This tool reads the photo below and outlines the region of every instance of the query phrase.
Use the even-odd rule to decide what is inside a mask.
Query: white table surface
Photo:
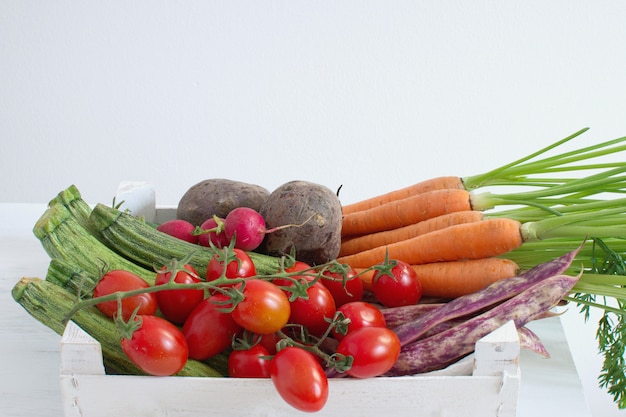
[[[59,382],[59,347],[61,337],[29,316],[12,298],[10,292],[15,283],[23,276],[44,278],[50,259],[32,233],[32,226],[45,209],[45,205],[29,204],[0,204],[0,296],[0,391],[0,408],[4,417],[19,416],[54,417],[63,415]],[[522,351],[521,360],[522,380],[518,408],[518,417],[530,417],[556,415],[574,417],[591,416],[584,397],[583,388],[567,344],[560,317],[530,323],[529,327],[539,335],[552,356],[546,359],[527,351]]]

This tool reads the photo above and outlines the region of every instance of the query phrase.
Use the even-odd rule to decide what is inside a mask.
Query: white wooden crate
[[[220,417],[267,416],[278,417],[310,414],[298,411],[285,403],[276,392],[270,380],[254,379],[135,376],[105,375],[100,344],[71,321],[61,340],[61,384],[65,417],[151,416],[188,417],[213,416]],[[331,379],[329,399],[324,409],[314,414],[321,417],[332,416],[377,417],[381,415],[433,417],[515,417],[521,377],[519,365],[520,343],[514,323],[510,322],[477,342],[474,354],[443,370],[415,376],[389,378],[385,377],[358,380],[345,378]],[[159,223],[175,217],[175,208],[156,208],[154,186],[146,182],[125,182],[120,184],[115,201],[124,201],[123,208],[150,221]]]
[[[309,414],[295,410],[281,399],[269,379],[208,378],[202,377],[164,377],[105,375],[100,344],[71,321],[65,330],[61,343],[61,373],[60,377],[65,417],[108,417],[115,416],[186,417],[215,416],[219,417],[268,416],[278,417]],[[520,384],[519,354],[520,348],[516,327],[512,321],[477,342],[475,352],[469,357],[441,372],[403,377],[384,377],[365,379],[330,379],[329,384],[329,398],[325,408],[314,414],[321,417],[334,416],[377,417],[381,415],[435,417],[515,417]]]

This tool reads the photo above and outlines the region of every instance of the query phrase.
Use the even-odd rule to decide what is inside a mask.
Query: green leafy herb
[[[614,298],[616,305],[611,308],[605,308],[602,316],[599,321],[596,335],[599,353],[604,357],[599,378],[599,387],[606,388],[620,409],[626,408],[626,361],[625,357],[626,345],[626,301],[620,297]],[[626,276],[626,265],[621,254],[613,250],[601,239],[594,239],[594,249],[590,271],[594,274],[616,276]],[[596,300],[598,294],[588,293],[576,293],[573,298],[578,301],[586,320],[589,316],[589,308],[594,305],[601,308],[610,307],[608,297],[602,296],[601,304]],[[617,284],[611,284],[618,290],[626,292],[626,288],[620,280]],[[600,250],[603,255],[599,255]]]
[[[624,314],[616,314],[612,312],[605,311],[598,324],[598,328],[596,336],[598,341],[599,351],[604,358],[599,379],[599,384],[601,388],[606,388],[608,393],[613,396],[614,400],[620,409],[626,408],[626,361],[624,356],[626,348],[626,320]],[[623,310],[625,306],[623,302],[619,301],[619,308]]]

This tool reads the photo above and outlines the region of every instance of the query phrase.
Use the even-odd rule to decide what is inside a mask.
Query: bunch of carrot
[[[402,189],[343,206],[342,243],[338,261],[350,265],[360,272],[366,286],[370,285],[373,272],[369,268],[389,258],[402,260],[412,265],[420,278],[425,296],[451,298],[475,292],[497,280],[514,276],[521,269],[513,256],[507,256],[531,242],[567,239],[571,251],[589,237],[617,238],[626,236],[624,217],[626,206],[622,200],[606,200],[599,195],[624,193],[626,162],[598,162],[598,158],[626,150],[626,137],[539,159],[537,157],[583,133],[584,129],[568,137],[521,159],[481,175],[466,177],[447,176],[430,179]],[[506,194],[476,193],[476,189],[503,185],[525,187],[519,192]],[[514,206],[507,210],[492,210],[503,206]],[[577,172],[592,172],[577,178]],[[558,171],[559,177],[550,176]]]

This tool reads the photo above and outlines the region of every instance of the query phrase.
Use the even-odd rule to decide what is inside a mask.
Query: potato
[[[280,256],[291,253],[292,247],[295,248],[296,259],[313,266],[328,262],[338,257],[341,241],[341,222],[342,218],[341,207],[338,197],[331,190],[324,186],[304,181],[291,181],[279,187],[271,193],[260,208],[260,214],[264,217],[267,229],[288,225],[297,225],[276,230],[266,235],[260,249],[264,253],[275,256]]]
[[[198,227],[206,220],[216,215],[223,218],[233,209],[237,207],[249,207],[258,211],[270,192],[262,186],[226,179],[207,179],[194,185],[187,190],[180,200],[177,209],[177,218],[187,221]]]

